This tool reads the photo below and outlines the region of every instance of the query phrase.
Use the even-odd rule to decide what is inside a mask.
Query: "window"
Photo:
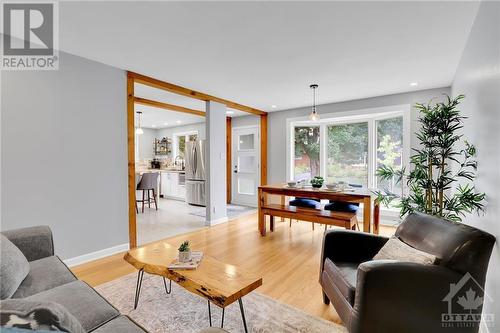
[[[397,170],[401,170],[403,163],[403,117],[395,117],[376,121],[377,137],[377,144],[376,161],[377,169],[383,166],[390,167]],[[392,192],[401,193],[402,189],[401,184],[397,184],[396,179],[381,181],[383,180],[377,179],[377,189],[387,189]]]
[[[320,175],[320,130],[319,126],[294,127],[294,179],[298,181],[310,179],[316,176]]]
[[[400,184],[396,184],[396,179],[381,182],[375,175],[377,168],[384,166],[400,169],[408,162],[410,153],[409,140],[409,105],[390,107],[331,114],[323,114],[321,120],[313,123],[305,118],[300,118],[287,120],[289,137],[287,142],[287,179],[302,180],[308,180],[316,176],[323,176],[327,182],[337,182],[341,181],[370,188],[388,189],[395,192],[400,193],[403,189]]]
[[[174,158],[178,156],[182,158],[184,158],[186,143],[191,141],[195,141],[197,138],[198,134],[197,130],[193,132],[181,133],[174,133]]]
[[[368,186],[368,122],[355,123],[334,125],[327,126],[327,149],[326,172],[326,182],[336,182],[343,181],[349,184],[354,184]]]

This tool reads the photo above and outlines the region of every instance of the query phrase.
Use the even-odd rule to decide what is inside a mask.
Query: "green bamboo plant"
[[[410,166],[398,169],[388,166],[382,166],[375,173],[383,180],[395,179],[397,183],[406,183],[409,193],[396,194],[387,189],[375,191],[380,202],[387,206],[396,201],[395,206],[399,208],[401,217],[413,212],[420,212],[441,217],[456,222],[461,222],[463,217],[468,213],[474,212],[479,213],[484,211],[484,193],[476,193],[473,182],[476,176],[477,162],[475,158],[476,148],[464,139],[460,131],[463,126],[464,117],[457,108],[464,95],[460,95],[453,99],[448,96],[444,103],[428,104],[416,104],[416,109],[421,113],[418,120],[421,126],[416,136],[420,142],[419,148],[412,149],[414,154],[410,158]]]

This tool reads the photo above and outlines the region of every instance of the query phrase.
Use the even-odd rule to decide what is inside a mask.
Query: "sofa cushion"
[[[12,298],[24,298],[49,289],[77,280],[73,274],[61,260],[56,256],[52,256],[29,262],[30,270],[28,274],[14,294],[13,293]]]
[[[407,262],[411,262],[425,264],[432,264],[436,261],[436,257],[434,255],[421,251],[410,246],[401,241],[397,237],[393,236],[388,240],[380,250],[374,257],[373,260],[395,260]]]
[[[0,322],[2,327],[8,327],[27,328],[38,331],[41,330],[61,331],[75,333],[85,333],[84,329],[75,317],[68,312],[64,307],[54,302],[36,301],[31,301],[23,299],[8,299],[0,302]]]
[[[292,206],[300,207],[311,208],[319,209],[321,206],[320,202],[317,201],[312,199],[302,198],[297,198],[290,201],[289,200],[289,205]]]
[[[93,289],[85,283],[77,280],[42,292],[26,298],[27,300],[40,301],[49,301],[58,303],[65,307],[82,325],[86,331],[90,331],[98,327],[119,315],[119,312]]]
[[[357,278],[357,269],[359,265],[355,263],[333,263],[330,259],[326,258],[324,265],[324,273],[333,281],[335,285],[347,301],[352,305],[354,304],[356,284]]]
[[[112,333],[116,332],[125,333],[142,333],[147,332],[143,328],[126,316],[121,315],[108,322],[96,329],[93,333]]]
[[[355,213],[358,211],[359,207],[359,203],[337,202],[339,201],[330,201],[330,203],[325,205],[324,209],[327,210],[340,212],[344,212]]]
[[[2,234],[0,234],[0,299],[5,299],[11,297],[28,274],[30,269],[29,263],[18,247],[17,247],[8,239]]]

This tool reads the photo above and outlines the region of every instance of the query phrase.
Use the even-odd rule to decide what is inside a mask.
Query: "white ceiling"
[[[268,111],[304,106],[311,103],[310,83],[318,83],[317,99],[320,104],[450,85],[477,10],[478,2],[374,2],[129,2],[60,2],[60,45],[62,50],[124,69],[133,71]],[[417,87],[410,87],[409,82],[419,82]]]

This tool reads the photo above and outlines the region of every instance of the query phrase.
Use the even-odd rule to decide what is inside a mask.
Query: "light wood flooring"
[[[186,239],[191,241],[193,250],[202,250],[207,254],[225,262],[243,267],[248,270],[260,274],[263,278],[263,284],[257,291],[284,303],[291,305],[311,314],[339,323],[341,322],[333,307],[323,304],[321,290],[319,283],[319,257],[324,227],[316,224],[314,232],[309,222],[293,222],[291,229],[288,222],[276,222],[276,230],[265,237],[260,236],[257,229],[257,215],[253,214],[238,218],[227,223],[177,236],[164,240],[176,246]],[[124,261],[122,253],[71,268],[73,272],[81,279],[94,286],[104,283],[136,271],[133,267]],[[395,227],[381,226],[381,234],[390,235],[394,233]]]

